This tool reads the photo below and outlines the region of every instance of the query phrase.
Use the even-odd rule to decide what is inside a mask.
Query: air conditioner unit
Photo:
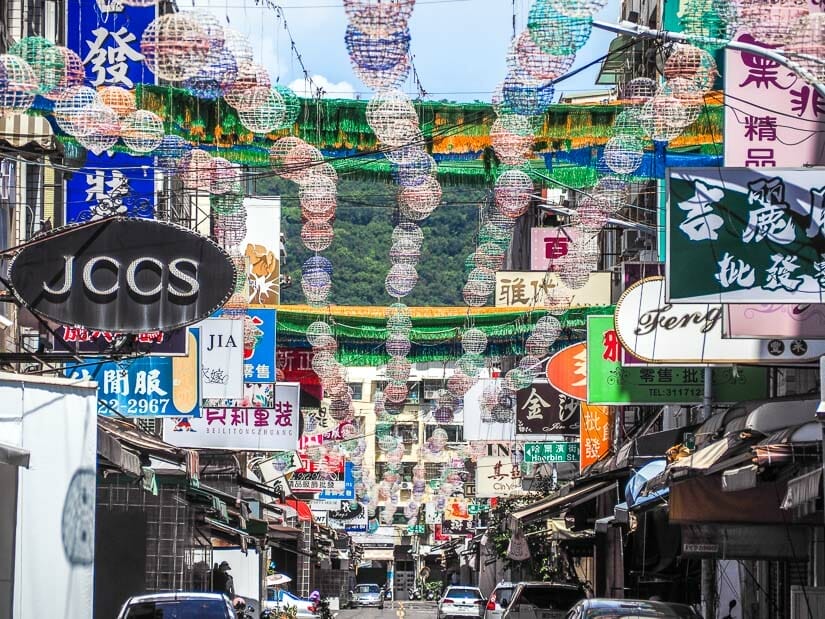
[[[413,486],[413,482],[401,482],[400,485],[401,490],[412,490]]]
[[[425,389],[424,392],[424,400],[433,400],[437,399],[438,395],[438,390],[429,390]]]

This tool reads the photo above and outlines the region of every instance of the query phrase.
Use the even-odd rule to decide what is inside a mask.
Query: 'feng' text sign
[[[208,238],[170,223],[151,220],[114,217],[87,224],[62,228],[25,246],[13,259],[9,272],[13,291],[24,305],[38,315],[62,324],[74,325],[96,330],[129,333],[170,330],[198,322],[222,306],[231,294],[235,283],[235,269],[227,253]]]

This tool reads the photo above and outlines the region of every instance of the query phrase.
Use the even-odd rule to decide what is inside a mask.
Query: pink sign
[[[569,227],[565,228],[557,227],[533,227],[531,231],[531,271],[558,271],[553,262],[567,254],[569,245],[579,238],[578,231]]]
[[[825,305],[819,304],[796,305],[788,304],[764,304],[760,305],[740,304],[724,305],[723,326],[723,338],[796,338],[819,339],[825,338]]]

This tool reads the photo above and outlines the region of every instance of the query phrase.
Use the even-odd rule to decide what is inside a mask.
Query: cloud
[[[355,98],[355,87],[347,81],[341,81],[337,83],[332,82],[322,75],[315,74],[311,76],[312,84],[308,80],[300,79],[296,79],[289,84],[289,88],[293,90],[298,96],[305,97],[312,97],[316,95],[316,89],[322,89],[324,98],[337,98],[350,99]]]

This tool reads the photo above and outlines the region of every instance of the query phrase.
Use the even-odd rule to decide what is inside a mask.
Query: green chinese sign
[[[421,534],[426,533],[426,525],[422,524],[409,525],[408,523],[406,531],[408,535]]]
[[[580,444],[577,442],[547,442],[543,443],[526,443],[524,446],[524,462],[531,464],[569,462],[578,462],[580,457]]]
[[[635,404],[685,404],[702,402],[704,393],[704,367],[641,366],[621,366],[622,348],[615,330],[613,316],[589,316],[587,330],[587,401],[592,404],[612,405]],[[737,366],[733,367],[715,367],[712,372],[712,387],[713,401],[726,403],[767,397],[767,368]]]
[[[490,511],[489,503],[485,501],[474,501],[468,505],[468,510],[469,514],[473,515],[481,513]]]
[[[825,299],[825,186],[821,169],[798,170],[769,168],[686,168],[670,170],[667,239],[667,261],[668,301],[675,302],[791,303],[795,304],[822,303]]]

